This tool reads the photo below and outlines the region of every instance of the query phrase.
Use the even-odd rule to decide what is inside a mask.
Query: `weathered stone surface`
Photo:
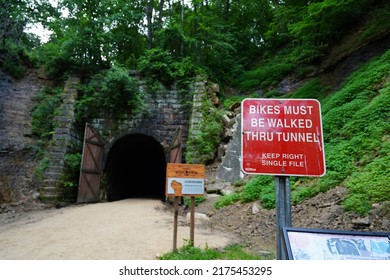
[[[28,73],[21,81],[15,81],[4,73],[0,72],[0,150],[8,150],[19,151],[23,149],[27,146],[33,144],[33,139],[30,137],[31,133],[31,111],[33,104],[32,97],[39,91],[40,87],[39,83],[37,83],[36,78],[32,72]]]
[[[232,139],[228,145],[225,156],[223,157],[222,162],[216,173],[216,178],[220,180],[227,181],[233,183],[242,178],[243,176],[241,170],[241,165],[240,161],[241,153],[241,134],[240,136],[241,128],[241,123],[240,114],[238,114],[235,119],[236,121],[232,129],[233,135]]]
[[[0,71],[0,203],[15,203],[18,201],[27,201],[36,199],[37,190],[33,182],[34,171],[37,165],[34,152],[31,148],[36,144],[31,131],[31,110],[33,106],[33,98],[41,87],[33,72],[28,72],[25,77],[18,81],[14,80],[6,74]]]
[[[41,189],[42,197],[46,199],[55,199],[59,194],[57,187],[60,182],[62,174],[65,168],[65,156],[69,150],[73,149],[75,144],[79,141],[73,139],[78,136],[74,132],[73,126],[75,122],[74,109],[77,96],[77,86],[80,82],[79,78],[70,76],[67,81],[62,96],[63,102],[60,107],[59,114],[55,119],[57,127],[56,127],[54,132],[52,146],[48,148],[49,166],[45,171],[44,178],[44,184]]]
[[[197,224],[206,224],[208,223],[210,219],[207,215],[203,213],[195,212],[194,215],[194,222]],[[190,225],[191,214],[189,213],[187,213],[185,218],[186,222],[186,224]]]
[[[220,194],[222,191],[223,190],[231,186],[230,182],[218,181],[211,184],[206,185],[205,187],[208,194]]]

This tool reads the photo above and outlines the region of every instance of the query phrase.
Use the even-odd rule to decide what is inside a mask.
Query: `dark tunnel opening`
[[[117,140],[111,148],[108,154],[105,169],[105,175],[107,182],[107,201],[115,201],[130,198],[142,197],[143,198],[159,198],[163,199],[165,194],[166,166],[166,160],[164,150],[160,143],[150,136],[142,134],[129,134]]]

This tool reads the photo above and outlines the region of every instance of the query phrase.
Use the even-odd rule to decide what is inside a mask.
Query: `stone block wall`
[[[62,95],[62,103],[59,110],[59,114],[55,117],[54,122],[56,127],[53,135],[51,145],[47,148],[48,158],[48,166],[45,171],[43,185],[41,189],[41,197],[47,200],[55,200],[59,194],[59,190],[58,186],[62,183],[61,178],[65,168],[64,162],[66,153],[73,150],[81,143],[80,137],[74,132],[74,124],[75,120],[74,111],[75,102],[77,98],[77,87],[80,82],[79,78],[75,77],[70,77],[65,84],[64,91]]]
[[[161,90],[156,92],[144,92],[146,96],[146,108],[138,115],[118,120],[106,119],[94,119],[91,123],[95,129],[99,132],[105,145],[105,150],[108,151],[115,141],[128,134],[144,134],[155,138],[164,148],[168,148],[177,129],[181,126],[182,132],[182,142],[185,143],[188,134],[189,126],[190,111],[187,107],[185,99],[189,97],[182,96],[178,90]],[[141,91],[144,87],[141,81],[140,85]]]
[[[144,110],[136,116],[125,116],[120,119],[115,119],[103,118],[90,120],[90,123],[98,132],[105,146],[105,154],[107,154],[113,144],[122,137],[129,134],[142,134],[150,136],[156,139],[162,146],[167,151],[176,132],[179,127],[182,129],[182,137],[183,149],[185,149],[185,144],[189,129],[191,110],[187,105],[192,98],[191,94],[182,95],[178,90],[162,90],[154,92],[146,92],[144,81],[139,81],[140,88],[144,93],[146,97],[146,105]],[[74,105],[77,95],[77,85],[80,81],[76,78],[70,78],[66,83],[59,115],[55,118],[56,126],[55,132],[53,136],[53,143],[48,149],[48,167],[45,172],[44,177],[44,184],[41,194],[45,199],[55,199],[59,194],[59,190],[58,186],[62,184],[61,179],[61,175],[64,170],[64,158],[67,152],[79,145],[82,145],[82,139],[83,135],[76,135],[73,128],[74,120]]]

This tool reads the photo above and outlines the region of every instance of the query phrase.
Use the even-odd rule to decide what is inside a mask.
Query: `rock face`
[[[21,81],[16,81],[5,74],[0,72],[0,155],[25,149],[29,145],[33,143],[31,136],[31,111],[33,104],[32,98],[41,88],[33,72],[28,73]]]
[[[241,171],[241,166],[240,162],[241,154],[241,114],[237,114],[233,119],[235,120],[234,123],[230,129],[232,137],[226,148],[225,154],[222,158],[222,163],[218,168],[216,174],[216,179],[233,183],[244,177]],[[226,128],[229,129],[229,127]]]
[[[36,166],[34,149],[35,141],[31,136],[31,111],[33,104],[33,98],[42,86],[34,71],[30,71],[21,81],[15,81],[7,75],[0,71],[0,203],[8,203],[16,201],[26,201],[34,198],[38,196],[37,190],[32,183],[33,174]]]

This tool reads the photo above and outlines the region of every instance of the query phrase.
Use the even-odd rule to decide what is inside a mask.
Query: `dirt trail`
[[[141,260],[156,259],[157,256],[172,250],[173,242],[173,213],[164,210],[164,204],[158,200],[144,199],[128,199],[122,201],[73,206],[60,209],[52,209],[28,214],[9,223],[2,223],[0,230],[0,259],[14,260],[19,259],[30,260],[34,259],[47,260],[95,260],[99,259],[122,260]],[[195,246],[204,248],[206,245],[211,248],[224,247],[231,243],[232,237],[222,232],[217,232],[206,227],[197,225],[195,229]],[[179,221],[177,246],[181,248],[189,238],[190,230],[183,220]]]

